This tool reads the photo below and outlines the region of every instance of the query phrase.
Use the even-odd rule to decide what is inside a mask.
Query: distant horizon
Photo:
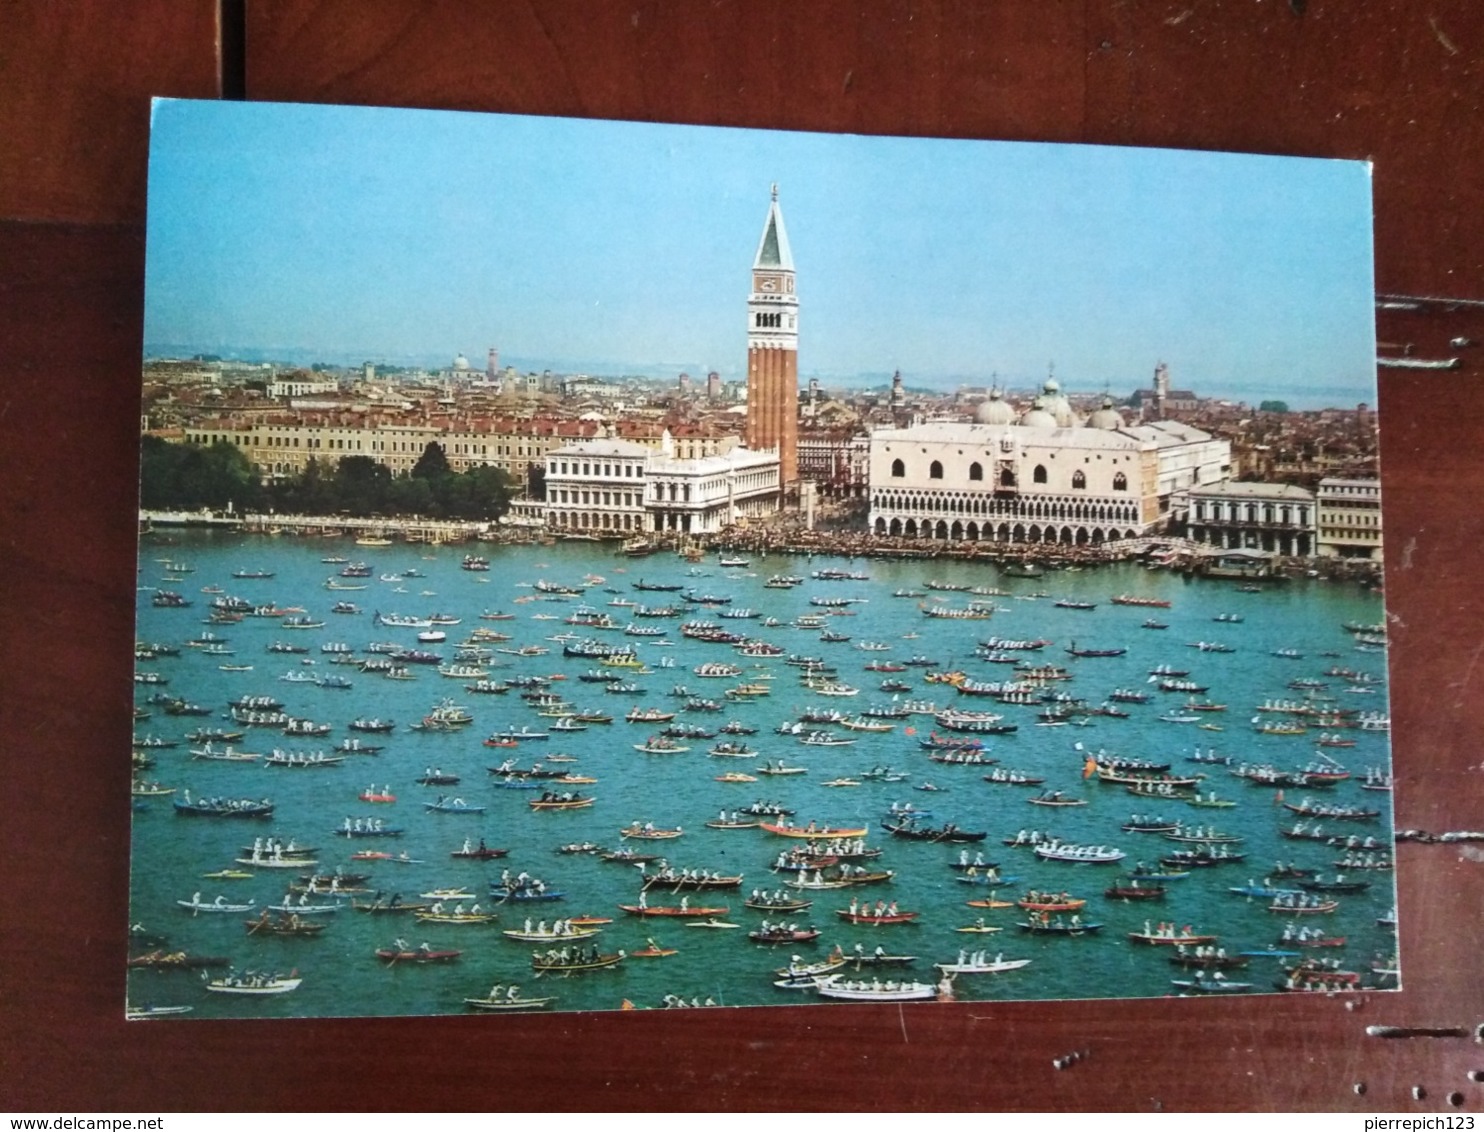
[[[427,357],[377,358],[324,357],[305,352],[295,359],[290,352],[267,349],[210,349],[191,344],[147,344],[144,356],[147,361],[182,360],[199,355],[218,356],[225,362],[248,364],[279,364],[303,369],[318,363],[350,370],[367,363],[436,372],[448,369],[452,360]],[[741,382],[744,376],[705,366],[666,362],[610,365],[577,363],[559,364],[551,360],[500,358],[500,370],[511,364],[521,374],[549,371],[560,376],[612,381],[633,379],[672,384],[684,372],[700,387],[709,371],[715,369],[725,382]],[[1376,409],[1374,393],[1370,400],[1344,401],[1350,387],[1311,387],[1300,392],[1287,388],[1236,385],[1218,396],[1197,388],[1191,391],[1204,400],[1246,403],[1254,407],[1265,401],[1282,401],[1298,412],[1331,409],[1354,410],[1360,403]],[[998,381],[987,382],[954,375],[903,375],[904,387],[943,396],[965,388],[984,389],[994,386],[1005,392],[1028,395],[1040,389],[1049,375],[998,375]],[[890,387],[895,370],[818,376],[821,388],[866,393]],[[1089,387],[1062,383],[1063,392],[1074,398],[1108,395],[1122,402],[1139,390],[1154,387],[1151,374],[1131,385],[1112,378]],[[471,376],[481,377],[485,369],[467,354]],[[1172,389],[1188,388],[1172,373]],[[807,389],[808,380],[800,380],[801,392]]]
[[[1149,387],[1156,363],[1168,363],[1173,384],[1211,398],[1376,403],[1370,168],[1364,162],[1131,148],[826,134],[374,108],[158,99],[151,132],[144,341],[199,344],[192,353],[270,352],[353,365],[363,360],[445,367],[460,352],[480,371],[490,346],[522,370],[744,376],[750,270],[775,182],[798,270],[801,381],[839,384],[898,369],[917,387],[1039,383],[1051,370],[1068,391]]]

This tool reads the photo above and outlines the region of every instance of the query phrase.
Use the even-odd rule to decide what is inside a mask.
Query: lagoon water
[[[1339,707],[1385,713],[1385,653],[1359,650],[1344,624],[1381,622],[1381,599],[1352,585],[1296,579],[1245,593],[1232,580],[1194,579],[1126,563],[1015,579],[982,562],[754,557],[744,569],[662,555],[630,561],[600,543],[507,547],[358,546],[346,541],[171,531],[141,540],[137,640],[181,646],[180,655],[137,663],[169,684],[135,684],[138,705],[160,690],[212,708],[212,719],[152,714],[134,729],[180,745],[155,751],[143,777],[198,797],[271,798],[275,813],[266,821],[177,816],[168,796],[134,799],[130,919],[192,954],[228,957],[238,970],[299,972],[299,989],[269,998],[207,994],[195,972],[130,971],[130,1005],[191,1005],[190,1018],[450,1014],[497,982],[556,999],[557,1011],[659,1006],[667,994],[732,1006],[815,1003],[813,992],[774,988],[772,973],[793,955],[822,959],[834,945],[918,956],[912,967],[872,973],[936,982],[935,964],[981,949],[1032,963],[1008,974],[960,976],[953,990],[959,999],[1058,999],[1167,996],[1188,973],[1168,963],[1170,949],[1131,943],[1127,933],[1164,920],[1217,935],[1228,953],[1273,945],[1289,919],[1227,889],[1260,879],[1280,860],[1334,875],[1341,848],[1280,836],[1295,820],[1274,791],[1186,758],[1200,748],[1289,771],[1314,761],[1316,735],[1258,735],[1250,721],[1263,701],[1301,698],[1289,681],[1320,678]],[[543,879],[562,901],[501,908],[492,926],[438,926],[343,908],[316,939],[249,936],[241,914],[191,916],[176,900],[280,901],[296,871],[258,868],[250,879],[205,879],[268,835],[318,848],[319,870],[370,873],[369,887],[411,899],[430,889],[463,886],[490,908],[489,885],[507,868]],[[518,694],[475,695],[431,666],[413,666],[414,681],[395,681],[331,663],[322,645],[344,643],[362,660],[373,641],[417,647],[416,631],[376,625],[374,613],[452,616],[444,657],[476,627],[493,628],[548,654],[498,657],[489,677],[566,676],[553,690],[616,721],[504,750],[482,745],[494,731],[551,724]],[[747,939],[765,915],[741,907],[747,892],[785,884],[770,868],[788,841],[758,829],[711,829],[705,822],[761,799],[794,808],[796,823],[867,826],[889,884],[807,894],[814,907],[786,918],[822,929],[816,942],[774,948]],[[912,684],[899,698],[1002,712],[1018,731],[986,738],[989,755],[1089,804],[1060,810],[1028,804],[1038,789],[984,782],[986,768],[934,763],[918,741],[936,726],[927,714],[897,721],[891,733],[844,732],[852,746],[810,747],[773,729],[811,707],[857,712],[892,701],[883,678]],[[1097,705],[1119,686],[1153,691],[1154,700],[1088,726],[1039,726],[1036,707],[1003,705],[924,682],[925,667],[887,676],[864,665],[924,656],[983,681],[1010,679],[1011,668],[974,658],[975,643],[989,637],[1051,640],[1031,661],[1066,666],[1073,678],[1054,687]],[[1246,858],[1170,881],[1164,901],[1123,903],[1103,897],[1121,866],[1049,862],[1001,841],[1025,829],[1126,851],[1125,867],[1180,847],[1153,834],[1120,831],[1132,814],[1156,815],[1237,835]],[[668,630],[660,639],[578,629],[563,622],[583,602],[627,625],[630,611],[613,600],[663,605],[679,595],[635,592],[637,580],[690,586],[784,623],[718,619],[721,607],[687,613],[833,664],[858,696],[822,698],[802,686],[797,668],[680,636],[680,619],[642,621]],[[382,752],[311,770],[192,760],[184,735],[198,726],[224,726],[228,702],[249,694],[279,698],[291,715],[334,725],[329,738],[307,741],[252,727],[239,748],[328,753],[358,716],[396,720]],[[1011,878],[997,893],[1011,901],[1030,889],[1070,891],[1101,932],[1074,938],[1025,934],[1020,909],[973,909],[965,902],[989,892],[959,881],[960,846],[895,839],[881,825],[893,802],[931,809],[930,823],[989,833],[976,850]],[[617,905],[636,901],[642,876],[634,866],[558,851],[578,842],[660,849],[674,867],[743,875],[742,889],[691,900],[728,906],[726,930],[626,916]],[[632,706],[679,708],[675,684],[714,700],[741,681],[767,680],[772,694],[713,713],[681,712],[676,720],[714,728],[731,718],[757,727],[755,761],[707,757],[714,740],[691,740],[684,755],[646,755],[633,749],[662,726],[623,721]],[[642,948],[647,937],[678,953],[564,977],[534,974],[531,945],[506,939],[501,930],[582,913],[614,917],[595,940],[604,952]],[[1371,887],[1306,922],[1348,942],[1318,952],[1384,989],[1396,983],[1367,973],[1375,957],[1395,954],[1395,933],[1377,924],[1396,904],[1391,871],[1355,871]],[[1224,810],[1132,797],[1121,787],[1082,778],[1086,752],[1100,750],[1209,775],[1202,787],[1239,803]],[[1387,734],[1354,729],[1355,747],[1328,750],[1355,778],[1311,795],[1321,802],[1381,809],[1377,820],[1325,824],[1390,849],[1390,795],[1358,788],[1367,768],[1390,770]],[[560,752],[571,772],[596,778],[591,809],[533,812],[528,791],[496,787],[486,769],[512,757],[522,769]],[[562,656],[561,632],[633,646],[652,668],[638,695],[618,696],[577,678],[597,662]],[[214,587],[258,605],[300,606],[324,628],[291,631],[269,616],[214,627],[230,656],[185,646],[205,629]],[[1216,731],[1159,719],[1188,698],[1154,690],[1148,670],[1163,663],[1188,670],[1227,711],[1200,715]],[[964,592],[893,598],[930,580],[999,590],[991,620],[944,620],[923,615],[926,602],[964,607]],[[855,894],[921,913],[912,925],[853,926],[836,914]],[[451,964],[385,966],[373,953],[396,938],[464,952]],[[829,643],[789,622],[820,609],[810,597],[861,599],[826,625],[851,640]],[[409,727],[449,697],[470,710],[475,724],[454,732],[416,732]],[[1269,992],[1283,978],[1281,960],[1264,956],[1228,976]],[[733,784],[716,777],[779,758],[809,773]],[[348,817],[404,828],[401,838],[350,840],[335,834]],[[618,831],[636,820],[685,831],[671,842],[622,842]],[[825,783],[887,765],[908,779],[830,788]],[[453,859],[466,837],[511,851],[502,861]],[[745,673],[731,680],[698,678],[693,668],[707,661],[737,662]],[[427,811],[439,794],[456,794],[485,812],[463,815]],[[415,781],[430,766],[462,776],[458,787],[423,787]],[[348,690],[282,680],[290,673],[346,676]],[[1170,601],[1169,609],[1109,604],[1122,593]],[[536,581],[587,588],[578,599],[539,594]],[[371,577],[343,580],[336,557],[369,564]],[[412,862],[350,860],[365,849],[406,853]],[[1366,686],[1322,675],[1335,666],[1375,676]],[[154,607],[156,589],[181,592],[189,607]],[[1070,657],[1071,647],[1128,650],[1122,657]],[[827,569],[867,573],[866,582],[813,579]],[[394,804],[359,801],[369,786],[392,788]],[[775,573],[807,579],[789,591],[763,587]],[[460,568],[469,551],[489,556],[487,573]],[[303,658],[268,651],[285,639],[310,650]],[[958,933],[980,915],[1000,933]],[[1194,641],[1223,642],[1232,652],[1199,652]],[[1059,598],[1095,604],[1093,610],[1056,607]],[[330,612],[340,600],[360,606],[354,615]],[[651,889],[651,905],[679,899]],[[1152,614],[1168,629],[1141,628]]]

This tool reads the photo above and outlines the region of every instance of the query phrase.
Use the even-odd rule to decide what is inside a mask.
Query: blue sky
[[[1158,360],[1170,364],[1173,383],[1211,396],[1282,397],[1294,405],[1375,403],[1369,170],[1363,163],[1174,151],[830,135],[405,110],[164,100],[155,105],[150,165],[145,349],[444,364],[460,351],[481,368],[489,345],[516,366],[673,376],[683,370],[743,376],[748,275],[775,181],[799,272],[801,375],[833,383],[900,370],[913,386],[1039,382],[1051,364],[1068,390],[1125,392],[1148,383]]]

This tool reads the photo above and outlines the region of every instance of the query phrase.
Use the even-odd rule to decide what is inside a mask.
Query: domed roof
[[[1026,427],[1049,428],[1056,428],[1060,426],[1056,416],[1047,408],[1045,395],[1036,399],[1031,409],[1021,416],[1019,424]]]
[[[999,390],[992,389],[988,398],[977,407],[975,414],[976,423],[991,425],[1007,425],[1013,423],[1015,419],[1013,407],[1003,400]]]
[[[1037,400],[1039,406],[1052,416],[1058,427],[1072,427],[1080,423],[1068,399],[1060,390],[1060,384],[1049,376],[1043,387],[1043,393]]]
[[[453,359],[452,368],[459,371],[468,370],[471,366],[466,356],[460,354]]]
[[[1111,397],[1105,395],[1100,407],[1088,416],[1086,423],[1088,427],[1109,430],[1113,430],[1123,428],[1125,423],[1121,415],[1114,409]]]

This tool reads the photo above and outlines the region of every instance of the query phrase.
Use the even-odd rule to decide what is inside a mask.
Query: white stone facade
[[[1027,542],[1085,545],[1142,535],[1159,519],[1159,457],[1155,445],[1117,431],[1082,427],[932,423],[901,429],[879,429],[871,435],[870,456],[869,527],[877,535],[976,541]]]
[[[1380,481],[1374,479],[1360,480],[1327,478],[1320,481],[1316,495],[1317,517],[1317,555],[1322,556],[1351,557],[1382,561],[1383,552]]]
[[[547,453],[545,518],[548,526],[557,530],[576,530],[589,533],[632,534],[646,529],[645,499],[647,462],[654,452],[644,445],[622,440],[609,439],[580,442]]]
[[[1222,548],[1266,551],[1285,555],[1308,556],[1314,553],[1315,495],[1305,489],[1288,484],[1228,482],[1194,489],[1189,492],[1188,533],[1192,540]]]
[[[778,452],[754,452],[744,448],[735,448],[725,454],[688,460],[652,456],[646,470],[646,506],[653,530],[698,534],[714,533],[735,522],[777,511],[780,498],[780,461]]]
[[[758,453],[737,446],[724,453],[692,459],[676,458],[669,439],[659,452],[640,444],[619,440],[599,440],[576,443],[550,452],[546,459],[545,521],[551,529],[620,536],[646,531],[708,534],[740,520],[777,511],[780,496],[778,455],[774,452]]]

